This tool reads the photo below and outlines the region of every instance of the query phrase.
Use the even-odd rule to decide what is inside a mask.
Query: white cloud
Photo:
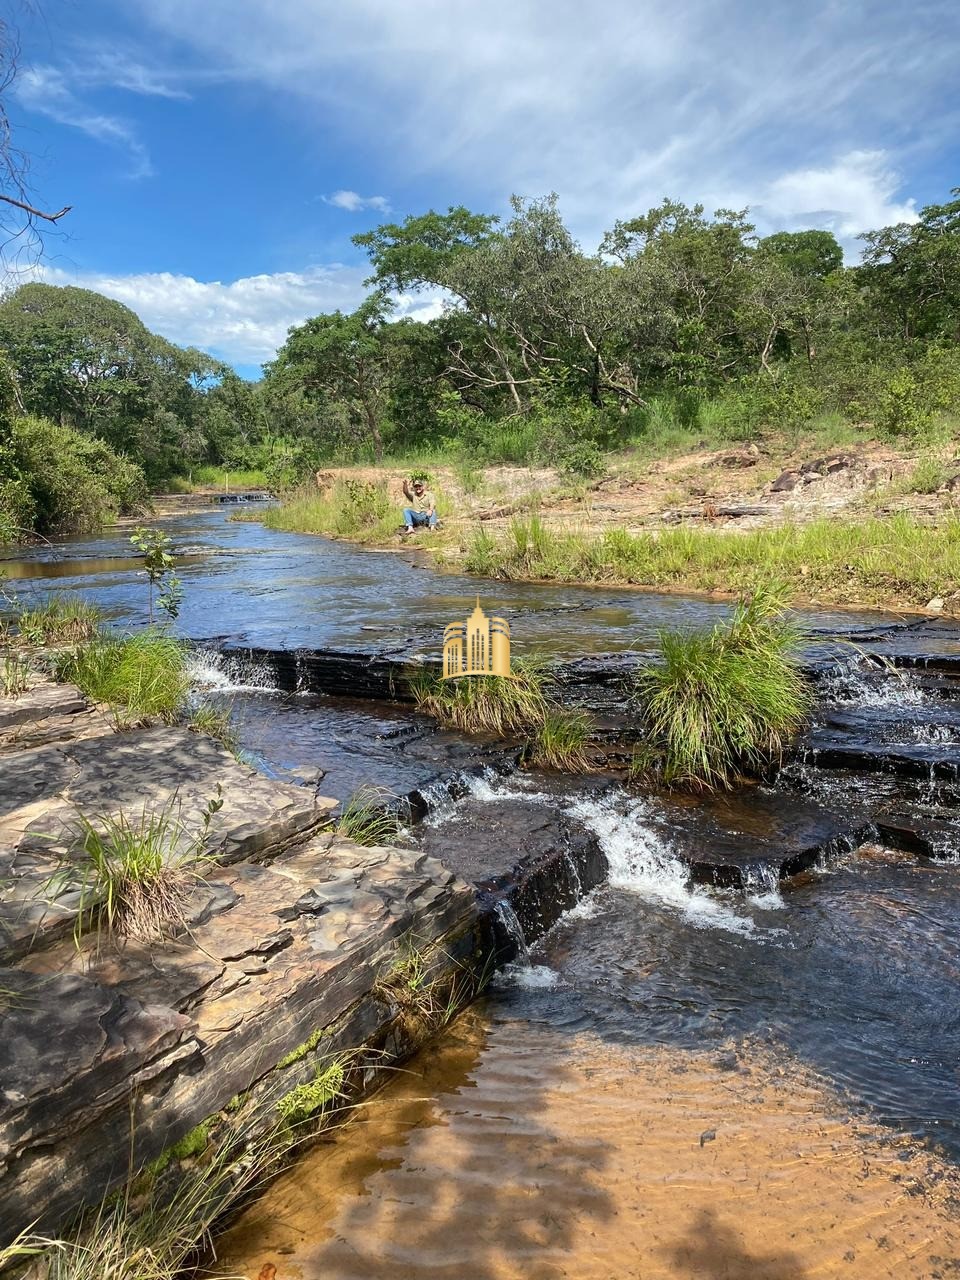
[[[902,185],[902,179],[890,166],[885,151],[854,151],[840,157],[829,167],[799,169],[784,174],[769,184],[756,201],[757,211],[782,224],[829,226],[840,237],[849,238],[866,229],[875,229],[893,222],[915,222],[918,216],[914,200],[899,202],[894,198]]]
[[[41,65],[22,70],[13,84],[13,92],[18,101],[29,110],[45,116],[61,124],[76,128],[97,141],[124,149],[129,155],[132,162],[130,177],[149,177],[153,172],[148,153],[132,126],[121,118],[99,112],[83,103],[70,87],[62,71],[54,67]]]
[[[351,212],[358,212],[365,209],[373,209],[385,213],[390,212],[390,206],[385,197],[378,195],[363,197],[356,192],[349,190],[338,190],[329,196],[322,196],[323,201],[332,206]]]
[[[757,8],[755,0],[672,0],[598,0],[588,7],[579,0],[419,0],[414,6],[386,0],[274,0],[268,8],[258,0],[135,0],[145,21],[182,43],[200,68],[308,102],[341,138],[366,156],[375,179],[450,189],[452,200],[499,204],[511,190],[530,196],[556,190],[575,229],[589,245],[616,216],[631,216],[668,194],[683,199],[765,201],[778,218],[789,221],[810,210],[838,216],[847,233],[868,227],[887,207],[905,207],[885,177],[912,147],[935,148],[956,123],[954,84],[960,35],[960,10],[952,0],[929,0],[906,8],[892,0],[865,0],[860,6],[813,0],[806,6]],[[882,149],[893,159],[882,162],[844,163]]]
[[[302,271],[251,276],[226,283],[161,272],[114,276],[104,273],[72,273],[56,268],[45,268],[41,275],[49,284],[82,286],[118,300],[137,312],[148,328],[181,345],[194,345],[233,363],[258,364],[270,359],[285,339],[289,328],[322,311],[353,310],[364,296],[365,269],[334,264]]]

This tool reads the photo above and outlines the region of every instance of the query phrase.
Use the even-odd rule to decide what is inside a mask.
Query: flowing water
[[[931,770],[909,783],[889,772],[829,775],[802,761],[788,790],[766,787],[710,805],[583,784],[559,790],[536,776],[479,774],[459,802],[447,795],[410,839],[433,852],[454,848],[468,829],[497,845],[504,802],[533,822],[552,812],[594,834],[610,863],[609,882],[586,898],[532,948],[519,936],[520,960],[445,1035],[397,1074],[394,1082],[265,1191],[218,1243],[219,1271],[325,1280],[377,1277],[474,1280],[705,1277],[714,1280],[910,1277],[948,1280],[960,1273],[960,1053],[959,844],[948,830],[940,864],[866,845],[782,886],[765,855],[747,861],[744,894],[691,885],[684,856],[693,845],[773,851],[790,837],[815,844],[822,816],[893,796],[913,811],[955,802],[955,789],[933,773],[960,737],[956,707],[924,672],[888,676],[843,651],[822,689],[826,704],[816,731],[835,745],[865,734]],[[182,632],[210,646],[219,638],[265,647],[326,646],[435,652],[439,634],[476,592],[510,618],[517,646],[569,655],[648,646],[658,627],[713,621],[726,606],[679,596],[482,582],[437,572],[415,560],[227,522],[216,512],[171,522],[165,527],[187,551]],[[275,691],[268,675],[206,652],[194,658],[194,684],[209,696],[232,699],[245,747],[269,773],[306,781],[324,769],[321,789],[343,798],[364,781],[403,793],[483,758],[476,745],[438,733],[406,707]],[[142,620],[146,587],[119,534],[33,551],[6,565],[20,596],[51,589],[82,590],[124,624]],[[819,612],[804,620],[835,634],[896,621]],[[499,906],[504,930],[521,930],[506,901]]]

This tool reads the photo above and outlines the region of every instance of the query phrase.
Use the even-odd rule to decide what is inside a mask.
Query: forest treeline
[[[354,237],[371,261],[370,293],[354,312],[319,315],[294,328],[258,383],[245,382],[219,360],[156,336],[124,305],[85,290],[30,282],[7,294],[0,307],[0,539],[30,528],[43,532],[90,528],[112,512],[133,509],[152,488],[212,466],[262,474],[275,487],[290,486],[325,462],[427,456],[471,463],[549,461],[585,475],[601,470],[605,452],[632,443],[744,440],[832,418],[890,438],[951,430],[960,409],[960,193],[956,188],[947,203],[925,207],[917,220],[867,232],[858,264],[845,267],[840,246],[830,231],[810,230],[758,237],[746,211],[720,210],[713,214],[669,200],[640,217],[614,224],[595,255],[583,252],[562,221],[556,197],[513,202],[506,221],[459,207],[412,217]],[[444,299],[441,314],[425,322],[393,315],[397,294]]]

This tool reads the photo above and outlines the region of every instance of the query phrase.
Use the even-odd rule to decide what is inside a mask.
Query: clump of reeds
[[[97,632],[102,616],[97,608],[76,595],[57,593],[36,607],[21,611],[17,617],[17,625],[20,635],[33,645],[77,644],[91,639]]]
[[[668,783],[710,789],[730,786],[740,775],[761,773],[780,757],[789,739],[800,729],[809,711],[810,695],[795,655],[800,633],[783,612],[783,593],[765,586],[737,606],[730,621],[708,629],[660,632],[662,662],[643,667],[636,678],[636,695],[646,732],[645,743],[636,756],[638,770],[657,773]]]
[[[75,683],[92,701],[108,704],[122,723],[135,724],[157,717],[170,721],[180,714],[189,686],[185,646],[164,630],[151,628],[130,636],[116,636],[100,631],[88,642],[71,651],[60,654],[56,662],[57,678]]]
[[[542,661],[524,657],[515,663],[513,677],[473,676],[445,680],[425,675],[412,684],[417,708],[434,716],[445,726],[468,732],[486,732],[499,736],[526,733],[544,723],[549,705],[544,691],[545,675]]]

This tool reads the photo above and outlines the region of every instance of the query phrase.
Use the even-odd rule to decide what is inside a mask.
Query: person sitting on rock
[[[424,481],[421,477],[414,477],[410,480],[403,480],[403,493],[410,504],[403,512],[404,525],[403,536],[410,536],[416,527],[426,527],[432,530],[437,526],[436,504],[432,492],[426,489]]]

